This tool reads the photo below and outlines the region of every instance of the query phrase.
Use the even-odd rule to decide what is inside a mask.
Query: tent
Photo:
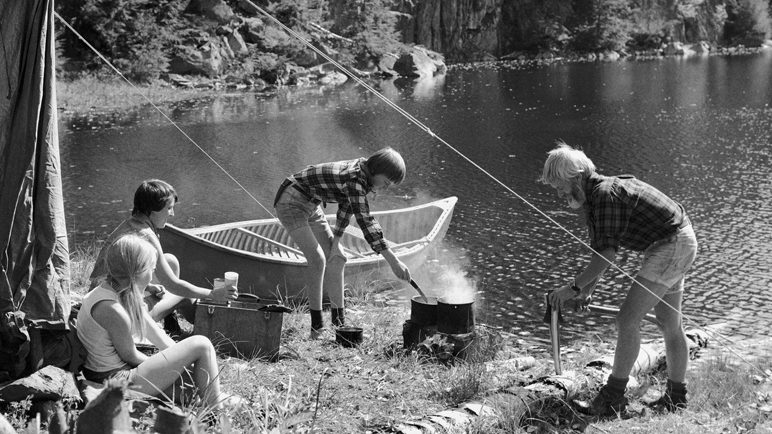
[[[54,0],[0,0],[0,136],[0,384],[31,372],[50,362],[46,360],[51,345],[45,344],[46,337],[67,332],[70,314],[69,287],[69,257],[63,200],[59,152],[55,79],[54,20]]]

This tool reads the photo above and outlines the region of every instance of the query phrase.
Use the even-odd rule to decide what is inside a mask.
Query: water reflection
[[[582,239],[586,236],[580,220],[557,200],[552,190],[536,182],[546,153],[557,138],[582,146],[605,174],[632,173],[661,189],[684,204],[694,224],[701,250],[688,281],[684,313],[700,324],[728,321],[731,332],[751,336],[771,325],[769,260],[772,256],[772,187],[769,144],[772,137],[772,95],[769,84],[772,55],[669,59],[655,61],[550,65],[534,69],[488,68],[458,70],[426,82],[385,81],[377,88],[457,149],[516,192],[514,196],[474,166],[364,90],[351,85],[333,89],[323,87],[279,92],[277,97],[240,93],[167,106],[168,114],[222,167],[222,171],[159,115],[145,109],[123,119],[84,117],[62,126],[62,158],[68,227],[76,242],[89,237],[101,237],[127,215],[133,191],[141,179],[160,176],[178,187],[181,199],[175,223],[190,226],[266,217],[267,213],[224,174],[225,170],[268,208],[280,179],[310,163],[362,156],[388,144],[402,150],[408,165],[407,182],[376,198],[374,209],[401,207],[455,194],[460,199],[440,259],[466,271],[478,283],[480,320],[507,328],[534,342],[544,338],[542,294],[573,277],[587,263],[587,249],[532,208],[538,208]],[[612,331],[613,319],[591,315],[574,321],[564,330],[568,339]],[[628,285],[621,272],[609,270],[597,293],[599,304],[618,304]],[[636,272],[640,256],[622,251],[618,263],[628,274]]]

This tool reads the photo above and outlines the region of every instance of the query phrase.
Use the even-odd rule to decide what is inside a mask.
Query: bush
[[[644,33],[633,33],[627,43],[627,47],[635,51],[655,50],[660,48],[663,42],[663,35],[642,32]]]
[[[727,17],[724,27],[724,37],[727,42],[731,44],[742,44],[748,46],[760,46],[769,35],[772,28],[772,23],[770,22],[769,7],[766,0],[729,0],[726,5]]]
[[[157,77],[167,69],[169,60],[167,54],[172,46],[179,42],[178,33],[186,26],[181,14],[185,2],[174,0],[72,0],[57,8],[59,13],[101,53],[126,75],[135,80],[147,81]],[[100,59],[72,35],[68,32],[65,43],[65,50],[70,56],[86,60],[93,67],[99,68],[103,67]]]

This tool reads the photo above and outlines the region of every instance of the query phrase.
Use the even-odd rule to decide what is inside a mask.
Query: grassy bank
[[[553,373],[546,347],[543,352],[528,353],[517,345],[515,339],[503,332],[483,331],[478,350],[467,360],[450,364],[400,351],[402,324],[409,316],[407,305],[390,303],[388,294],[372,285],[348,291],[347,322],[364,327],[365,337],[362,346],[353,349],[337,346],[331,333],[316,341],[308,340],[309,326],[308,314],[301,310],[285,315],[281,339],[281,359],[275,363],[227,358],[220,358],[222,387],[225,391],[241,395],[251,403],[248,407],[226,409],[229,423],[219,428],[223,432],[371,433],[394,432],[395,426],[406,421],[420,419],[471,401],[486,402],[493,391],[524,384]],[[688,374],[690,407],[676,414],[655,414],[640,403],[647,384],[660,391],[665,378],[661,372],[638,380],[644,387],[629,393],[632,399],[631,410],[624,419],[600,420],[579,415],[572,407],[561,402],[545,403],[541,410],[526,417],[505,407],[497,408],[496,415],[477,418],[463,429],[448,432],[487,434],[522,432],[677,433],[769,432],[772,428],[772,382],[761,373],[772,374],[769,342],[757,342],[750,366],[718,347],[704,351],[701,358],[692,363]],[[593,339],[576,347],[564,350],[566,370],[579,369],[589,360],[613,352],[613,342]],[[72,254],[73,287],[81,295],[93,262],[96,245],[79,246]],[[536,355],[537,365],[526,370],[489,369],[491,359],[505,360],[526,355]],[[19,428],[26,425],[25,403],[17,403],[5,415]],[[134,425],[140,431],[151,430],[155,415],[149,410]]]
[[[99,113],[122,112],[148,103],[148,99],[155,104],[162,104],[204,97],[215,93],[210,89],[192,89],[176,87],[167,82],[160,80],[134,87],[117,77],[101,77],[94,75],[82,75],[76,78],[57,80],[57,102],[60,112],[66,116],[74,114],[84,114],[94,110]]]

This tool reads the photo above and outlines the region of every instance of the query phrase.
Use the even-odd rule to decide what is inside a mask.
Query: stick
[[[428,303],[428,300],[425,294],[424,293],[413,279],[411,279],[410,282],[411,285],[416,289],[423,299],[424,303]]]

